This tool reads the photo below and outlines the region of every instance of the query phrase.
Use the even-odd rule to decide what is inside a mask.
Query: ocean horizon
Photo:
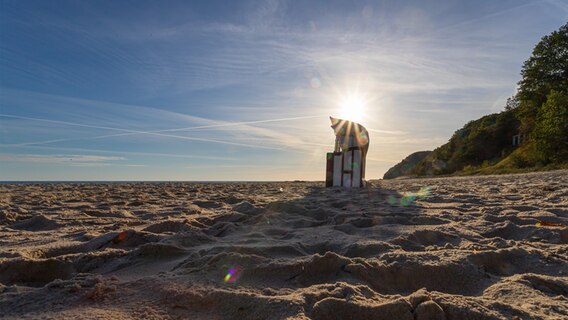
[[[99,181],[95,180],[91,181],[74,180],[46,181],[0,181],[0,184],[69,184],[119,184],[123,183],[125,184],[148,183],[191,183],[214,184],[225,184],[252,183],[267,183],[290,182],[323,182],[316,180],[295,180],[267,181],[260,180],[238,181],[234,180],[224,181],[196,181],[186,180],[188,181],[178,180],[149,181],[141,180],[105,181],[103,180]]]

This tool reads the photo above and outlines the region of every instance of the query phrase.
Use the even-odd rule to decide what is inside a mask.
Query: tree
[[[566,162],[568,158],[568,93],[553,90],[548,96],[547,100],[538,111],[533,135],[533,139],[540,158],[546,163],[559,163]]]
[[[505,107],[505,111],[509,111],[517,109],[519,105],[519,101],[517,95],[514,95],[508,98],[507,99]]]
[[[523,125],[523,131],[529,132],[533,129],[538,110],[547,99],[547,97],[551,90],[563,92],[568,92],[568,22],[558,30],[542,38],[540,42],[535,46],[531,56],[524,64],[521,72],[522,78],[519,84],[518,98],[519,102],[518,115]]]

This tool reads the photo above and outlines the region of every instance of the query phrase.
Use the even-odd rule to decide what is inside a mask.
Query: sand
[[[37,318],[70,319],[482,319],[568,319],[568,171],[516,175],[372,181],[368,188],[357,190],[327,189],[313,182],[219,184],[165,183],[0,185],[0,316],[7,319]]]

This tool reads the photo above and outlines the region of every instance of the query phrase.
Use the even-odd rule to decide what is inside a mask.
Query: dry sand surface
[[[324,189],[321,183],[301,182],[279,183],[203,184],[181,183],[0,185],[0,315],[5,318],[102,319],[568,319],[568,171],[518,175],[375,181],[367,188],[359,190]]]

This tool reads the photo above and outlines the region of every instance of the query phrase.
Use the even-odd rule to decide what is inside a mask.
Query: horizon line
[[[167,183],[171,182],[176,183],[242,183],[279,182],[324,182],[324,180],[303,180],[295,179],[293,180],[0,180],[0,184],[23,184],[46,183],[52,183],[56,184],[71,183],[71,184],[78,183],[148,183]],[[375,180],[374,178],[369,180]]]

